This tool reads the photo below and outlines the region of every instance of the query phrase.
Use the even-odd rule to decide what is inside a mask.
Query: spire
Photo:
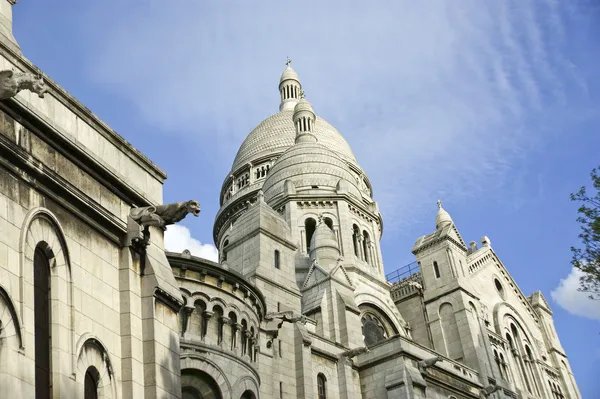
[[[326,268],[334,267],[340,256],[340,252],[338,242],[334,232],[331,229],[325,222],[322,215],[319,215],[319,220],[316,228],[311,240],[310,247],[310,259],[313,261],[318,261],[321,267]]]
[[[436,230],[439,230],[444,227],[453,223],[452,219],[447,211],[443,209],[441,201],[438,199],[437,203],[438,207],[438,211],[436,217]]]
[[[314,134],[314,125],[316,118],[312,105],[305,99],[303,91],[300,91],[300,99],[296,104],[294,108],[293,121],[296,128],[296,143],[305,142],[316,142],[317,138]]]
[[[281,98],[280,111],[286,109],[292,109],[297,103],[302,89],[300,81],[298,76],[291,66],[291,60],[287,57],[286,67],[280,79],[279,88]]]

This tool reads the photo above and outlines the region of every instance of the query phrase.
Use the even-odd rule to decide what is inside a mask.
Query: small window
[[[326,378],[323,373],[319,373],[317,377],[318,397],[318,399],[326,399]]]
[[[494,281],[495,287],[498,293],[501,297],[503,299],[505,299],[505,293],[502,285],[498,279],[496,278]]]
[[[84,399],[98,399],[98,393],[97,389],[98,381],[98,371],[94,366],[90,366],[87,370],[85,374],[84,381]]]
[[[310,246],[312,238],[313,235],[316,227],[316,223],[315,219],[311,218],[307,218],[305,221],[306,244],[307,252],[308,253],[310,253]]]
[[[438,278],[440,278],[440,273],[438,265],[436,261],[435,262],[434,260],[433,265],[435,276],[436,280]]]
[[[274,253],[274,266],[276,269],[280,269],[280,254],[279,250],[275,250]]]

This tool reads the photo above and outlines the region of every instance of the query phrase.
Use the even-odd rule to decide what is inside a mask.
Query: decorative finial
[[[321,212],[318,216],[318,224],[322,224],[323,222],[323,215]]]
[[[303,90],[300,90],[300,99],[301,99],[305,98],[305,94]]]
[[[437,202],[438,208],[441,209],[442,207],[441,199],[440,201],[438,198]]]
[[[292,62],[290,58],[289,57],[285,57],[287,58],[286,62],[286,66],[290,66],[291,62]]]

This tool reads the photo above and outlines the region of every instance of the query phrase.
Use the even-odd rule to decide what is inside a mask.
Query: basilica
[[[582,399],[554,325],[552,311],[540,290],[527,296],[518,287],[487,236],[467,243],[444,205],[432,199],[431,228],[413,244],[414,264],[386,266],[396,272],[385,275],[380,246],[384,223],[369,180],[342,134],[316,113],[304,94],[301,80],[288,61],[278,82],[274,79],[273,111],[279,107],[247,135],[223,181],[212,235],[219,252],[218,264],[189,253],[165,252],[163,238],[170,225],[199,215],[201,205],[193,200],[163,205],[162,188],[166,174],[26,58],[12,34],[12,0],[0,0],[0,397],[13,398],[108,398],[223,399],[342,398],[465,399],[469,398]]]

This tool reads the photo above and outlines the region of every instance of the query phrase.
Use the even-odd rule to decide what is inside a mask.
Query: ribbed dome
[[[436,229],[438,230],[448,225],[453,223],[453,221],[449,214],[446,210],[442,208],[442,205],[440,200],[438,200],[438,209],[439,207],[436,217]]]
[[[287,66],[281,76],[280,80],[280,84],[286,80],[292,79],[298,81],[299,83],[299,77],[298,75],[290,65],[287,65]]]
[[[261,122],[247,137],[242,144],[239,149],[232,166],[233,171],[245,164],[259,158],[270,156],[278,156],[294,144],[296,136],[296,130],[293,120],[293,109],[284,109]],[[358,166],[354,155],[349,145],[338,131],[322,118],[317,117],[313,131],[319,142],[332,150],[343,159]]]
[[[320,218],[319,222],[313,234],[310,245],[310,260],[317,260],[321,266],[326,267],[326,266],[335,265],[340,255],[340,252],[337,240],[334,232],[323,222],[322,218]]]
[[[361,198],[360,192],[356,185],[356,180],[346,163],[333,151],[319,142],[300,142],[289,148],[275,163],[271,169],[263,187],[265,201],[269,203],[284,192],[284,183],[289,180],[294,186],[296,194],[309,194],[314,195],[335,193],[341,180],[346,181],[345,188],[354,196]]]
[[[302,112],[309,112],[313,114],[314,116],[314,111],[311,104],[304,98],[301,98],[294,108],[294,114]]]

